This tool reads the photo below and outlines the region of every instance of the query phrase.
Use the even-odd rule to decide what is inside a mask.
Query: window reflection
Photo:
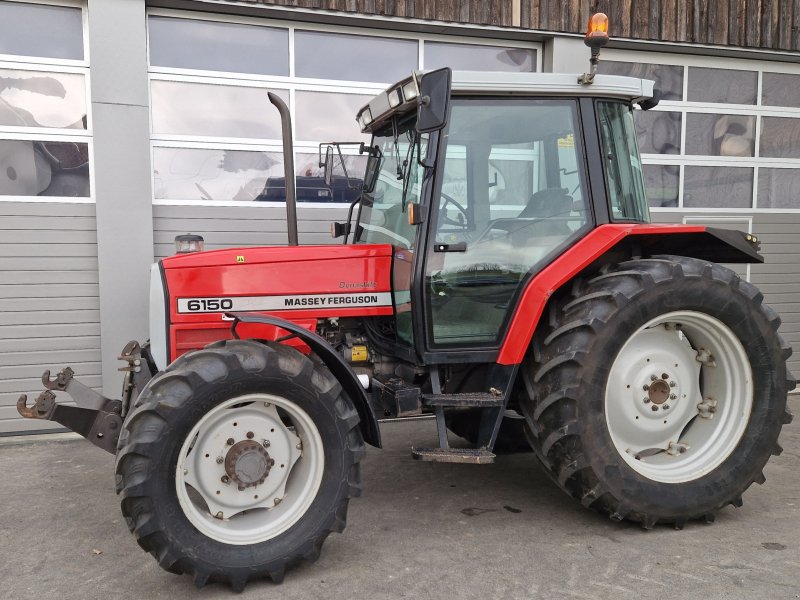
[[[681,125],[681,113],[677,112],[649,111],[638,110],[634,112],[636,133],[641,154],[680,154]]]
[[[283,161],[281,153],[214,149],[197,149],[156,147],[153,151],[154,191],[156,199],[254,201],[266,190],[268,178],[283,177]]]
[[[0,2],[0,54],[7,54],[47,58],[80,60],[84,59],[83,46],[83,32],[82,13],[80,8],[53,6],[41,4],[9,2]]]
[[[150,64],[155,66],[285,76],[289,74],[288,30],[261,26],[178,18],[149,17]]]
[[[800,187],[800,169],[782,168],[763,168],[759,168],[757,207],[762,208],[788,208],[795,209],[800,208],[800,199],[797,192]]]
[[[281,125],[279,113],[269,100],[267,94],[272,91],[288,103],[288,94],[285,90],[269,90],[262,88],[153,80],[151,84],[151,99],[153,132],[159,134],[174,134],[200,136],[281,139]]]
[[[687,100],[697,102],[747,104],[755,104],[757,95],[757,73],[753,71],[745,71],[725,69],[698,67],[688,67],[688,89]]]
[[[645,182],[646,194],[648,201],[649,207],[677,207],[679,196],[679,181],[680,169],[678,165],[643,165],[643,171]]]
[[[763,117],[761,125],[760,146],[760,153],[762,157],[781,158],[800,158],[800,118]]]
[[[752,204],[753,178],[753,169],[741,167],[703,167],[685,166],[683,207],[724,208],[749,208]]]
[[[598,67],[598,72],[606,74],[636,77],[655,81],[655,87],[661,91],[663,100],[683,100],[683,67],[681,66],[637,63],[601,60]]]
[[[319,154],[297,153],[295,162],[295,166],[298,201],[350,203],[360,195],[363,177],[366,166],[367,155],[342,155],[345,164],[335,155],[332,181],[330,187],[324,183],[324,169],[319,166]]]
[[[536,68],[536,51],[532,49],[462,44],[426,42],[424,47],[425,57],[425,69],[435,69],[445,67],[449,67],[455,70],[495,71],[526,72],[534,72]]]
[[[414,40],[404,40],[370,36],[340,34],[306,31],[296,31],[294,36],[295,44],[295,73],[297,77],[392,83],[408,76],[418,65],[418,42]]]
[[[302,140],[327,142],[332,141],[368,141],[370,137],[361,133],[356,121],[356,112],[370,100],[372,96],[364,95],[298,91],[296,95],[296,106],[295,129],[297,139]]]
[[[696,155],[723,156],[739,156],[748,157],[754,155],[755,137],[755,116],[749,115],[688,114],[686,132],[686,153]]]
[[[88,143],[27,141],[23,140],[0,140],[0,196],[35,196],[86,197],[90,196]]]
[[[797,92],[800,88],[800,75],[780,73],[770,73],[764,72],[762,76],[762,104],[770,106],[795,107],[800,107],[800,93]]]
[[[12,126],[86,129],[86,89],[83,75],[62,73],[0,69],[0,125]]]

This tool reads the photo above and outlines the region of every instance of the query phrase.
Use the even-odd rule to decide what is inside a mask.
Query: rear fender
[[[249,313],[228,313],[228,317],[233,318],[232,327],[234,337],[239,337],[235,334],[238,323],[258,324],[281,328],[303,341],[323,362],[342,386],[344,390],[352,401],[360,417],[360,427],[364,440],[374,447],[381,448],[381,441],[380,432],[377,420],[371,407],[366,393],[356,375],[341,355],[334,350],[327,341],[315,333],[297,324],[278,317]]]
[[[581,272],[595,270],[605,264],[621,262],[635,256],[650,256],[662,254],[672,254],[723,263],[763,263],[763,257],[758,253],[759,242],[754,236],[737,231],[719,229],[696,225],[606,224],[596,228],[569,248],[530,280],[521,295],[498,356],[497,363],[507,365],[519,364],[523,360],[545,307],[552,296],[571,282]]]

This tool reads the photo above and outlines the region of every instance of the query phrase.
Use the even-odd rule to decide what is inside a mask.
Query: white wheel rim
[[[180,505],[189,521],[203,534],[219,542],[236,545],[256,544],[276,537],[294,525],[308,510],[320,487],[324,466],[323,443],[317,427],[307,413],[292,402],[282,397],[266,394],[250,394],[228,400],[210,410],[193,428],[182,445],[176,467],[176,490]],[[264,475],[263,481],[254,481],[246,478],[254,472]]]
[[[752,370],[743,345],[726,325],[710,315],[694,311],[675,311],[655,318],[636,331],[621,349],[610,369],[605,396],[605,414],[607,427],[616,449],[630,467],[651,480],[668,483],[681,483],[697,479],[716,469],[736,448],[746,428],[753,402],[753,383]]]

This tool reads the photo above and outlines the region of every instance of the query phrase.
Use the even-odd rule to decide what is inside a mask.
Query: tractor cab
[[[397,341],[414,349],[423,362],[462,361],[468,356],[489,361],[495,359],[517,305],[516,298],[530,279],[598,225],[614,222],[648,223],[649,216],[633,122],[634,105],[652,98],[653,82],[610,76],[596,76],[591,85],[581,84],[574,76],[554,74],[492,74],[440,70],[411,76],[373,98],[357,115],[364,132],[372,134],[363,194],[352,204],[349,221],[337,227],[348,244],[391,244],[394,249],[393,275]],[[327,161],[339,155],[329,151]]]

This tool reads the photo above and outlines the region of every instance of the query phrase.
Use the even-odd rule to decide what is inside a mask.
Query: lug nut
[[[670,394],[670,399],[674,400],[677,399],[677,395],[675,394]]]
[[[266,448],[270,447],[271,444],[269,440],[264,440],[263,442],[263,446]]]
[[[654,374],[650,376],[651,381],[656,381],[658,379],[657,375]]]
[[[248,439],[252,439],[254,437],[254,433],[252,431],[248,431],[250,432],[247,432],[246,436]]]
[[[670,387],[676,387],[676,385],[677,385],[675,381],[670,381],[669,384]]]
[[[650,401],[649,397],[645,397],[641,400],[645,403],[649,403]]]
[[[225,484],[229,483],[230,480],[228,476],[227,475],[223,475],[221,478],[221,482]]]
[[[665,373],[662,373],[661,378],[665,380],[669,379],[669,375]]]
[[[230,446],[234,445],[235,442],[233,438],[228,438],[227,442],[226,442],[228,446]]]
[[[652,411],[658,411],[659,409],[657,405],[652,405],[651,408]]]
[[[667,410],[671,407],[667,404],[664,404],[663,407],[664,410]]]
[[[216,462],[218,464],[222,464],[224,461],[223,457],[219,456],[221,457],[217,457]]]
[[[646,384],[642,386],[644,391],[648,391],[650,386]]]

